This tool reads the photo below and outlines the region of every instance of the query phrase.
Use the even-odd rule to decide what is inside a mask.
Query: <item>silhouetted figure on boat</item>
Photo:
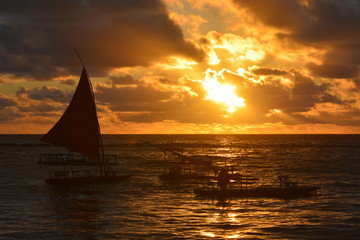
[[[229,186],[230,180],[230,175],[227,168],[222,168],[219,173],[217,179],[218,187],[219,185],[220,189],[227,189],[228,184]]]
[[[290,189],[290,188],[292,189],[297,188],[298,183],[293,181],[290,181],[289,177],[286,175],[281,175],[277,177],[280,182],[280,188]]]

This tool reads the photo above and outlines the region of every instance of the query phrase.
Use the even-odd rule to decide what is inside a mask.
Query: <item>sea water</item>
[[[0,239],[80,239],[251,239],[360,239],[360,135],[104,135],[105,149],[107,153],[115,153],[120,156],[119,164],[115,169],[124,174],[133,174],[132,179],[116,184],[56,187],[46,185],[43,180],[52,168],[36,165],[40,153],[67,153],[64,149],[40,142],[40,135],[0,135]],[[293,200],[258,198],[246,198],[221,201],[199,198],[192,192],[197,186],[195,182],[165,182],[158,177],[175,157],[168,153],[165,159],[163,151],[142,142],[150,142],[164,148],[171,148],[188,155],[202,155],[213,156],[218,165],[235,164],[243,174],[252,175],[260,178],[259,184],[270,184],[275,180],[277,175],[285,174],[302,184],[322,187],[315,196]]]

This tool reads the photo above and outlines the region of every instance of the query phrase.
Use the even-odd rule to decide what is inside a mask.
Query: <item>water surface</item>
[[[131,180],[115,184],[60,188],[48,186],[42,180],[48,176],[49,168],[35,165],[40,153],[65,152],[63,149],[39,142],[40,135],[0,135],[0,239],[170,239],[358,239],[360,230],[360,135],[105,135],[104,140],[107,153],[115,153],[121,156],[121,165],[116,168],[125,174],[134,174]],[[322,186],[317,195],[313,197],[287,201],[279,199],[239,199],[223,202],[198,198],[192,192],[196,186],[192,182],[172,183],[162,181],[157,177],[167,165],[163,158],[163,151],[140,144],[143,140],[164,146],[181,149],[188,155],[196,154],[224,157],[219,159],[219,164],[232,163],[237,164],[243,173],[258,176],[263,184],[271,184],[278,174],[287,174],[302,183]]]

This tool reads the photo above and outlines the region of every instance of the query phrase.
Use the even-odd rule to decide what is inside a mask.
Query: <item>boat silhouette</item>
[[[313,186],[302,186],[297,184],[299,182],[291,181],[287,175],[282,175],[277,177],[277,186],[259,186],[255,187],[250,184],[244,184],[241,180],[238,182],[233,181],[233,185],[230,179],[223,180],[219,179],[211,184],[208,184],[207,186],[195,189],[194,192],[197,195],[201,197],[222,199],[254,197],[270,198],[293,199],[310,196],[316,192],[321,187]],[[226,183],[220,184],[218,183],[226,181]]]
[[[104,148],[96,108],[94,93],[87,71],[79,55],[78,55],[83,66],[81,76],[74,94],[65,112],[52,128],[40,140],[55,145],[68,149],[69,153],[65,154],[41,154],[38,164],[43,165],[58,166],[62,166],[62,170],[51,171],[49,178],[45,179],[45,182],[52,185],[65,184],[111,183],[125,180],[131,177],[131,175],[119,175],[110,167],[117,164],[117,156],[113,154],[109,155],[104,155]],[[91,166],[96,169],[78,169],[74,170],[73,166]],[[71,169],[66,169],[68,165]]]

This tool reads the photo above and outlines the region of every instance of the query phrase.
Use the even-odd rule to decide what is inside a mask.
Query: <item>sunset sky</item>
[[[46,133],[65,111],[81,74],[82,66],[74,50],[78,49],[88,70],[94,89],[102,133],[125,133],[134,134],[163,133],[360,133],[360,1],[354,0],[134,0],[15,0],[0,2],[0,133]]]

